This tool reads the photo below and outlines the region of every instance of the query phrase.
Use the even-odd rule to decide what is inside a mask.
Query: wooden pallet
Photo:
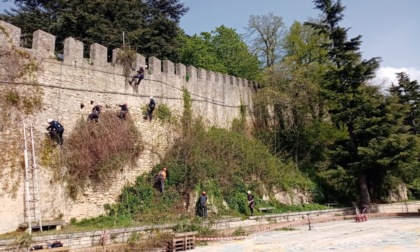
[[[186,233],[178,233],[174,235],[171,246],[166,250],[169,251],[179,251],[194,250],[195,248],[195,236],[198,232],[188,232]]]

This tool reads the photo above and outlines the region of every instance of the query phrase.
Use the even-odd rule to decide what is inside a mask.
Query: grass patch
[[[156,250],[160,248],[164,248],[167,243],[172,240],[173,235],[169,233],[165,232],[162,233],[158,232],[146,235],[141,234],[141,233],[136,232],[131,234],[127,242],[127,246],[126,246],[124,251],[133,251],[139,252],[144,251],[146,252]]]
[[[232,234],[232,236],[245,236],[246,234],[245,230],[241,227],[237,228]]]
[[[173,230],[176,233],[190,232],[194,232],[194,231],[198,233],[197,236],[204,237],[215,236],[217,233],[217,231],[211,228],[212,224],[213,223],[205,224],[204,224],[202,219],[200,218],[194,218],[196,219],[192,219],[192,221],[182,221],[177,223]]]

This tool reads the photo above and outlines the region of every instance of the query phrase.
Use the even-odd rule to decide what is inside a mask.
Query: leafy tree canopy
[[[203,68],[251,80],[255,80],[258,78],[260,71],[258,59],[255,55],[251,54],[241,35],[238,34],[234,29],[228,28],[222,25],[211,32],[202,32],[198,37],[197,35],[190,37],[184,35],[179,39],[183,42],[179,50],[180,61],[185,64]]]

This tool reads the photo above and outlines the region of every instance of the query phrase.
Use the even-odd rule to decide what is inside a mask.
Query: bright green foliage
[[[178,52],[180,62],[188,66],[189,65],[221,73],[227,73],[226,67],[216,54],[213,47],[207,38],[211,35],[208,33],[202,33],[201,36],[194,35],[190,37],[185,35],[179,37],[181,46]]]
[[[234,29],[228,28],[222,25],[210,33],[204,32],[199,36],[186,37],[186,36],[181,37],[182,45],[179,51],[180,62],[184,64],[211,70],[226,74],[253,80],[257,79],[260,73],[259,64],[257,57],[251,54],[243,39]]]
[[[285,52],[285,58],[296,63],[296,64],[301,65],[309,66],[314,63],[317,63],[318,67],[322,64],[328,65],[326,58],[328,51],[324,48],[322,46],[327,40],[326,36],[322,34],[318,34],[315,30],[308,26],[303,25],[299,22],[295,21],[292,25],[284,38],[283,49]]]
[[[215,49],[216,54],[222,61],[228,70],[228,74],[244,78],[251,80],[255,80],[259,74],[259,63],[257,57],[251,54],[246,44],[244,43],[242,38],[234,29],[228,28],[224,26],[219,26],[216,30],[212,32],[213,35],[210,40]]]
[[[295,163],[300,169],[310,173],[314,173],[313,167],[320,161],[326,158],[325,149],[328,144],[333,142],[334,137],[338,137],[340,133],[333,129],[328,119],[322,94],[319,84],[327,67],[325,64],[327,51],[324,49],[320,49],[320,45],[325,42],[325,38],[317,33],[312,29],[295,22],[285,37],[285,57],[273,67],[265,70],[263,80],[266,86],[257,93],[254,100],[255,106],[256,123],[254,127],[256,136],[269,146],[278,155],[293,159]]]
[[[208,191],[216,185],[218,189],[216,194],[222,196],[232,209],[245,213],[246,209],[245,198],[247,189],[251,189],[257,193],[276,188],[288,190],[295,188],[309,188],[311,184],[292,164],[286,163],[272,155],[264,145],[256,140],[246,138],[244,135],[215,128],[206,130],[200,121],[191,117],[189,110],[188,92],[184,90],[184,119],[182,117],[183,135],[175,144],[173,148],[167,155],[164,162],[169,168],[170,178],[167,185],[174,186],[181,194],[186,194],[198,188]]]
[[[172,118],[172,113],[170,109],[166,104],[161,103],[159,104],[158,105],[156,111],[156,115],[158,119],[162,121],[169,122]]]
[[[235,118],[232,122],[232,126],[231,130],[240,134],[245,134],[246,132],[247,127],[246,122],[247,108],[245,105],[241,105],[240,108],[240,116],[239,118]]]

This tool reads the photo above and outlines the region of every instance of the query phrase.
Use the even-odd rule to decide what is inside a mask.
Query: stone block
[[[136,59],[133,67],[137,70],[142,66],[146,65],[145,57],[143,55],[136,53]]]
[[[65,39],[64,44],[64,60],[63,58],[64,63],[68,64],[81,65],[83,60],[83,43],[71,37]]]
[[[114,50],[113,48],[112,55],[112,63],[114,64],[118,64],[119,59],[119,55],[124,52],[119,48],[115,48]]]
[[[108,51],[107,47],[104,46],[97,43],[95,43],[90,46],[90,58],[91,64],[98,66],[102,66],[106,64],[107,64],[107,51]]]
[[[197,80],[197,69],[193,66],[188,66],[187,69],[187,74],[189,77],[189,81],[193,82]]]
[[[174,63],[168,60],[164,60],[162,65],[163,71],[163,73],[166,73],[170,75],[176,74],[175,73]]]
[[[214,72],[209,70],[207,70],[206,73],[206,80],[212,82],[214,82],[215,76]]]
[[[203,76],[206,70],[202,68],[197,68],[196,71],[197,75],[197,79],[203,79]]]
[[[55,36],[46,32],[41,30],[38,30],[33,33],[33,38],[32,49],[38,51],[40,56],[44,56],[45,57],[50,56],[54,56],[55,48]]]
[[[175,65],[175,73],[176,75],[185,76],[186,74],[186,66],[183,64],[182,64],[179,63]]]
[[[162,69],[161,60],[153,56],[151,57],[149,57],[148,64],[149,62],[148,68],[154,73],[161,73],[162,71]]]
[[[20,47],[20,42],[21,30],[20,28],[8,23],[1,20],[0,21],[0,45],[3,46],[11,46]]]

